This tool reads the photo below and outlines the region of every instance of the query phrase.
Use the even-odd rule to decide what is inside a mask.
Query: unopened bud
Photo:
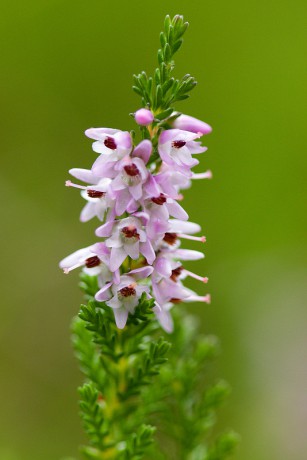
[[[135,119],[136,123],[142,126],[146,126],[152,123],[154,119],[153,113],[150,110],[143,108],[135,112]]]
[[[182,130],[188,131],[202,135],[208,134],[212,132],[212,129],[210,125],[202,121],[190,116],[182,114],[174,120],[173,125],[174,128]]]

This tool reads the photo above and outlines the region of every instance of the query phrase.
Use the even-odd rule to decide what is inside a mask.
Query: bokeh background
[[[231,383],[233,392],[228,404],[220,413],[220,427],[233,427],[243,438],[236,460],[306,460],[307,392],[307,325],[304,259],[306,244],[303,239],[306,216],[303,200],[306,179],[304,143],[304,106],[306,101],[304,83],[304,0],[275,0],[165,1],[147,2],[140,1],[2,0],[1,5],[1,138],[1,259],[0,384],[0,460],[51,460],[77,455],[77,447],[83,439],[78,416],[76,387],[82,382],[69,341],[70,322],[81,301],[81,294],[77,288],[78,273],[65,277],[57,266],[59,260],[76,249],[93,243],[95,223],[83,225],[77,221],[82,202],[77,192],[63,187],[70,167],[89,167],[96,157],[83,133],[86,128],[99,125],[132,130],[135,121],[127,115],[139,108],[139,99],[131,90],[132,74],[144,70],[150,73],[155,68],[159,34],[165,14],[183,14],[190,24],[183,49],[177,58],[176,76],[191,73],[200,83],[191,98],[176,108],[211,123],[215,131],[204,140],[210,150],[203,156],[199,170],[213,169],[215,180],[198,182],[186,193],[185,204],[192,221],[200,222],[207,237],[205,262],[198,263],[196,270],[210,277],[209,289],[213,299],[212,306],[196,305],[189,308],[201,318],[204,331],[219,335],[224,351],[218,363],[218,373]]]

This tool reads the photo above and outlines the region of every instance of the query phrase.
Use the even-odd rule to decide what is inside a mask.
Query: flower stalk
[[[73,344],[86,382],[80,389],[80,409],[84,427],[90,443],[81,449],[87,459],[157,459],[222,460],[231,453],[237,438],[229,433],[221,443],[229,446],[223,450],[216,445],[208,446],[206,437],[214,424],[214,411],[228,392],[228,386],[220,382],[206,388],[203,383],[207,362],[216,354],[216,340],[199,335],[194,321],[177,304],[193,302],[210,303],[210,295],[206,293],[199,295],[184,285],[183,280],[190,276],[199,282],[201,291],[209,277],[189,271],[182,263],[204,258],[203,252],[181,248],[181,240],[205,243],[206,237],[197,235],[201,230],[199,225],[188,221],[189,216],[180,203],[183,197],[180,191],[191,186],[192,179],[210,179],[211,171],[195,174],[191,169],[200,162],[193,156],[207,151],[198,139],[211,132],[211,127],[206,123],[175,111],[174,104],[187,98],[197,82],[189,74],[178,80],[172,76],[175,54],[180,48],[188,25],[179,14],[172,19],[167,15],[161,35],[157,67],[152,78],[144,72],[134,76],[134,90],[141,98],[143,106],[132,115],[140,129],[140,141],[136,143],[136,134],[111,128],[89,128],[84,134],[94,141],[91,148],[98,155],[90,170],[75,167],[69,171],[71,176],[87,185],[66,181],[66,186],[79,189],[86,202],[80,216],[82,223],[98,217],[100,223],[95,232],[98,240],[91,245],[78,250],[61,261],[60,266],[66,274],[77,268],[81,268],[81,286],[86,300],[73,324]],[[161,327],[169,336],[168,341],[161,335]]]

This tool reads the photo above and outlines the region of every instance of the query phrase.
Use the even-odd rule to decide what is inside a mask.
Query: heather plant
[[[80,285],[86,299],[72,325],[74,349],[86,382],[79,388],[81,417],[89,443],[80,448],[86,459],[142,459],[223,460],[231,455],[237,442],[237,436],[232,432],[215,434],[216,410],[230,392],[226,382],[214,380],[211,362],[218,354],[219,346],[216,337],[202,335],[199,331],[197,319],[189,314],[183,305],[193,302],[210,303],[210,295],[206,293],[197,294],[184,284],[187,277],[199,279],[201,292],[209,278],[196,274],[185,266],[188,262],[204,258],[203,252],[181,247],[191,239],[202,245],[206,240],[204,236],[194,236],[202,231],[197,223],[189,222],[188,214],[180,204],[183,198],[181,191],[190,187],[193,180],[212,178],[211,170],[196,174],[191,169],[199,163],[195,156],[206,151],[198,139],[212,131],[208,124],[175,110],[175,102],[185,100],[197,82],[188,74],[180,79],[173,78],[174,54],[180,49],[188,24],[177,14],[173,19],[166,17],[158,51],[158,65],[152,78],[144,72],[134,76],[134,90],[141,98],[141,108],[132,114],[139,129],[138,133],[108,128],[89,128],[85,133],[93,142],[92,147],[97,156],[90,170],[74,168],[68,172],[85,186],[68,180],[65,185],[79,189],[86,203],[81,212],[80,221],[86,222],[94,218],[100,221],[93,244],[75,252],[61,261],[60,266],[66,274],[76,268],[82,268]]]

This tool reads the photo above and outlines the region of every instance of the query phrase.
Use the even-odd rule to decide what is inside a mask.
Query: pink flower
[[[112,274],[109,268],[110,251],[104,243],[97,243],[93,245],[76,251],[62,260],[59,265],[66,274],[75,269],[81,267],[85,273],[91,276],[98,276],[99,285],[101,286],[115,277],[114,279],[118,279],[118,272]]]
[[[132,216],[113,223],[114,227],[113,228],[104,226],[100,227],[96,231],[97,236],[101,235],[100,231],[105,235],[108,230],[112,232],[111,236],[105,241],[107,247],[111,248],[110,263],[110,269],[112,272],[116,271],[128,256],[135,260],[139,258],[141,253],[147,260],[148,264],[152,264],[156,256],[152,246],[143,228],[141,220]]]
[[[70,181],[66,181],[66,186],[69,186],[81,189],[81,196],[88,201],[81,213],[80,218],[81,222],[86,222],[96,216],[102,221],[105,213],[108,208],[113,208],[114,204],[109,192],[111,180],[107,178],[99,179],[89,170],[74,168],[69,171],[71,175],[83,181],[92,184],[89,186],[83,186],[75,184]]]
[[[148,277],[152,272],[154,268],[147,266],[139,269],[133,270],[122,276],[116,284],[111,282],[106,284],[103,288],[98,291],[95,297],[97,301],[106,301],[106,304],[113,309],[116,323],[118,328],[122,329],[126,325],[128,314],[129,313],[133,314],[135,309],[143,292],[146,292],[149,298],[149,288],[147,285],[143,285],[137,282],[137,280],[141,280]]]
[[[92,147],[95,152],[108,155],[115,154],[120,158],[130,153],[132,147],[132,143],[130,133],[126,131],[125,132],[120,130],[107,128],[90,128],[85,131],[85,135],[90,138],[95,140],[96,142],[93,143]]]
[[[111,183],[110,190],[113,197],[116,201],[115,207],[116,213],[119,217],[126,209],[131,201],[129,208],[133,205],[135,212],[139,206],[135,203],[142,198],[143,192],[142,187],[146,180],[149,174],[145,164],[141,157],[126,157],[120,161],[116,169],[120,171]]]
[[[108,128],[92,128],[85,131],[86,136],[97,141],[93,143],[92,147],[95,152],[100,153],[100,155],[94,163],[92,167],[93,173],[100,178],[105,177],[113,177],[112,174],[116,161],[122,158],[130,153],[132,149],[132,142],[130,133]]]
[[[161,159],[168,165],[172,167],[177,171],[190,178],[192,174],[190,170],[191,168],[200,162],[192,157],[192,154],[202,153],[208,149],[201,146],[199,142],[195,142],[195,139],[199,138],[199,134],[197,134],[177,129],[170,129],[162,132],[159,139],[159,144],[158,148]]]

